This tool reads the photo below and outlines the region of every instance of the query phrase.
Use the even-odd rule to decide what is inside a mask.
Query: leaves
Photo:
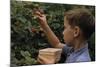
[[[46,3],[33,2],[23,1],[19,1],[11,0],[11,64],[18,65],[29,65],[38,64],[37,59],[36,61],[38,54],[38,50],[41,49],[49,47],[51,47],[47,40],[47,37],[46,39],[44,32],[43,34],[43,30],[39,25],[39,24],[38,20],[34,19],[32,13],[34,8],[39,8],[43,9],[45,14],[46,14],[49,26],[51,27],[54,32],[58,37],[61,41],[61,42],[65,42],[63,40],[62,34],[64,21],[63,22],[64,13],[65,9],[66,11],[71,9],[74,8],[78,8],[85,7],[89,9],[93,12],[93,16],[94,14],[94,7],[92,6],[80,6],[80,7],[77,5],[58,4],[54,3],[56,4]],[[94,56],[94,51],[91,52],[92,56],[93,57],[94,57],[93,54]],[[92,40],[91,43],[93,42],[94,43],[92,39],[94,39],[94,37],[90,40]]]

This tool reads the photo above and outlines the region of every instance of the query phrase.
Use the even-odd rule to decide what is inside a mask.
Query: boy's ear
[[[80,28],[77,26],[75,26],[74,31],[74,37],[78,37],[80,34]]]

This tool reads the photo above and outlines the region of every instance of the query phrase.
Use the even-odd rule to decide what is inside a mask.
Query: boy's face
[[[71,27],[66,19],[66,17],[64,17],[64,29],[63,34],[63,38],[65,42],[68,46],[71,46],[73,41],[74,41],[74,28]]]

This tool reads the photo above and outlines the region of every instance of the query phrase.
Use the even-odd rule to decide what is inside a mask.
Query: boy
[[[70,10],[64,14],[64,27],[63,36],[64,34],[63,38],[66,44],[62,44],[50,28],[47,23],[46,17],[45,14],[42,13],[38,11],[36,11],[36,13],[38,17],[40,26],[42,27],[48,39],[48,40],[52,46],[56,48],[60,48],[62,49],[64,54],[65,54],[67,58],[65,62],[66,63],[82,62],[87,62],[91,61],[89,54],[88,47],[87,39],[88,41],[88,39],[95,30],[95,22],[94,18],[88,10],[84,8],[80,8],[78,9],[74,9]],[[49,60],[44,58],[40,56],[39,55],[38,60],[41,64],[51,64],[55,63],[55,61]]]

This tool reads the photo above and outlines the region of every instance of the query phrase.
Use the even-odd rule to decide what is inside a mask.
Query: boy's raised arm
[[[63,48],[64,44],[62,44],[54,33],[50,28],[48,24],[47,25],[46,15],[41,13],[38,11],[36,11],[35,14],[37,15],[39,22],[40,25],[43,29],[47,37],[50,44],[54,47],[59,48]]]

